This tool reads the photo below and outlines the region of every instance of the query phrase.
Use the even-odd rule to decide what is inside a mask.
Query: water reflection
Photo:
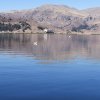
[[[96,61],[92,61],[91,58],[93,59],[100,60],[100,43],[99,45],[100,40],[100,36],[96,35],[92,36],[72,35],[64,35],[58,34],[60,35],[52,34],[53,35],[47,34],[0,34],[0,100],[100,100],[100,63]],[[89,60],[86,59],[89,58]]]
[[[79,35],[64,35],[58,34],[60,35],[54,34],[0,34],[0,53],[4,53],[12,55],[23,55],[36,58],[36,59],[47,60],[60,60],[73,59],[77,57],[83,57],[96,59],[100,59],[100,36],[96,35],[87,36]]]

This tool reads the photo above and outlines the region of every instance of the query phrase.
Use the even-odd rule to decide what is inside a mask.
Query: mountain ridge
[[[0,13],[0,21],[1,25],[5,24],[5,23],[9,25],[10,22],[11,26],[13,24],[18,24],[20,28],[18,31],[15,27],[12,32],[16,31],[17,32],[23,32],[24,28],[26,32],[32,33],[36,32],[40,33],[45,31],[41,30],[46,28],[52,30],[54,31],[52,32],[59,33],[66,33],[79,32],[83,33],[87,32],[89,33],[91,31],[96,32],[100,30],[99,19],[100,21],[100,14],[98,12],[100,12],[100,9],[98,8],[92,8],[81,10],[64,5],[53,5],[49,4],[47,5],[43,5],[39,7],[33,9],[23,10],[15,10],[13,11]],[[42,29],[39,29],[39,27],[42,27]],[[28,24],[28,28],[26,27]],[[24,26],[21,26],[22,24]],[[9,30],[10,29],[6,30],[9,31]],[[3,27],[6,25],[2,26]],[[94,12],[95,10],[95,14]],[[20,24],[21,21],[21,25]],[[30,29],[29,27],[30,25]],[[97,16],[96,14],[97,13]],[[22,31],[19,31],[20,30]]]

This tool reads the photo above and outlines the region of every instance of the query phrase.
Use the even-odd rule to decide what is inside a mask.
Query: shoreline
[[[0,34],[60,34],[64,35],[62,34],[71,35],[100,35],[100,32],[86,32],[82,33],[78,32],[66,33],[62,32],[61,34],[61,32],[51,33],[37,32],[33,33],[34,32],[0,32]]]

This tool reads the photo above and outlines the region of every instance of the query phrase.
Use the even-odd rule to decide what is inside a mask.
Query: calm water
[[[35,35],[29,34],[0,34],[0,100],[100,100],[100,36],[96,35],[89,36],[85,36],[71,35],[73,36],[65,35],[49,35],[33,34]]]

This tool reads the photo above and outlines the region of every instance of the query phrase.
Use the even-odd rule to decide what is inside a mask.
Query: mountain
[[[93,8],[82,10],[80,10],[63,5],[53,5],[47,4],[49,5],[44,5],[40,7],[33,9],[17,11],[13,11],[2,13],[0,13],[0,29],[1,33],[2,31],[18,32],[22,33],[20,32],[37,33],[43,33],[45,28],[49,30],[51,30],[56,33],[83,33],[88,33],[93,32],[95,33],[99,31],[100,29],[100,21],[99,23],[100,17],[100,8]]]
[[[100,17],[100,7],[94,7],[96,8],[92,8],[84,9],[83,12],[85,12],[92,16],[96,17]]]

